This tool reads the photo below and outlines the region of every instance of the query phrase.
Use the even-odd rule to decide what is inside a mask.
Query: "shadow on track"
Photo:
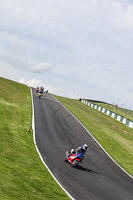
[[[101,174],[97,172],[89,169],[81,166],[82,165],[79,165],[75,167],[75,169],[80,170],[91,173]]]

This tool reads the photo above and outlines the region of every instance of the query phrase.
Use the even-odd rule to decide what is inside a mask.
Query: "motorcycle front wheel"
[[[67,161],[67,156],[65,156],[64,161],[67,162],[68,160]]]
[[[75,160],[72,161],[71,166],[74,167],[78,165],[79,163],[79,161],[75,159]]]

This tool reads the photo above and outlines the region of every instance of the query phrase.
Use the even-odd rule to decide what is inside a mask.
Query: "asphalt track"
[[[35,128],[35,132],[36,144],[43,159],[51,171],[58,181],[72,197],[76,200],[133,200],[133,179],[129,176],[114,163],[100,147],[91,136],[79,122],[55,99],[52,95],[44,93],[40,100],[34,89],[32,89],[34,106]],[[75,148],[84,144],[84,143],[88,143],[88,152],[87,156],[80,165],[76,168],[72,168],[68,163],[64,162],[65,151]]]

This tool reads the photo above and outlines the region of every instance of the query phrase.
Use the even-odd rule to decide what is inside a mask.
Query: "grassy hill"
[[[17,199],[25,200],[47,200],[52,199],[65,200],[70,199],[54,180],[50,174],[41,161],[36,150],[34,145],[32,132],[27,132],[28,128],[31,127],[32,113],[30,89],[25,85],[1,78],[0,79],[0,83],[1,87],[0,94],[0,153],[0,200],[19,200]]]

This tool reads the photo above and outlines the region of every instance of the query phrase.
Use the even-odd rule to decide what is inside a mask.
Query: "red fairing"
[[[72,156],[71,154],[69,158],[66,159],[70,162],[70,165],[75,158],[76,156],[76,154],[72,154]],[[78,160],[80,163],[80,159],[78,158],[75,159]]]

